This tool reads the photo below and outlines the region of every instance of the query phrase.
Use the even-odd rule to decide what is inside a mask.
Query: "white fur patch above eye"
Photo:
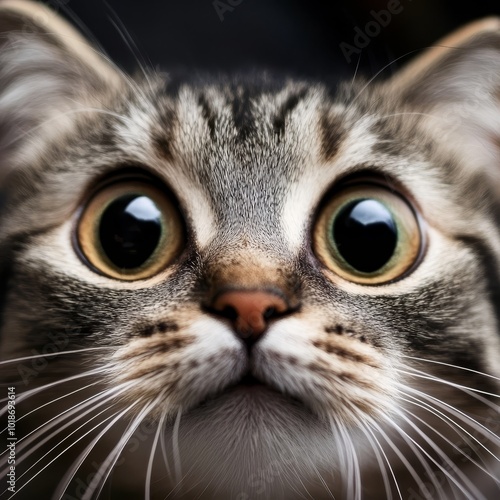
[[[377,138],[368,131],[374,119],[370,118],[363,118],[353,125],[340,145],[339,152],[333,163],[325,165],[318,164],[320,160],[316,158],[314,163],[303,165],[303,169],[294,183],[290,186],[284,202],[281,220],[284,234],[291,248],[296,251],[302,246],[308,224],[321,198],[337,179],[345,175],[360,163],[364,163],[372,155],[371,149]]]
[[[115,124],[115,129],[122,148],[130,153],[141,163],[152,169],[160,179],[163,179],[179,199],[187,217],[186,224],[190,226],[198,247],[203,248],[214,238],[217,229],[213,209],[204,191],[187,175],[185,166],[168,162],[158,156],[157,148],[153,143],[153,130],[158,127],[158,111],[152,102],[138,95],[138,103],[130,107],[126,114]]]
[[[198,248],[203,249],[216,237],[218,228],[212,206],[206,195],[200,187],[194,183],[176,167],[166,167],[158,164],[159,174],[164,176],[169,184],[175,192],[180,201],[188,220],[185,221],[192,231]]]
[[[154,123],[154,119],[156,112],[152,102],[140,95],[137,95],[138,102],[130,106],[126,113],[122,115],[116,123],[114,127],[117,139],[122,148],[137,158],[137,161],[147,164],[154,155],[151,136],[151,130]]]
[[[302,245],[307,224],[311,213],[316,205],[325,185],[329,183],[333,177],[332,173],[316,169],[314,172],[308,171],[301,175],[300,179],[291,186],[288,191],[283,208],[281,221],[284,235],[287,240],[289,245],[293,250],[297,251]]]

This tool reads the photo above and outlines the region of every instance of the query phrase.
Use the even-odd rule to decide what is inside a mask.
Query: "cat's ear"
[[[487,18],[467,25],[438,42],[397,74],[388,82],[390,91],[395,95],[399,95],[403,103],[418,112],[425,113],[430,117],[427,124],[431,129],[435,126],[440,142],[456,150],[465,161],[482,168],[491,166],[500,185],[500,18]]]
[[[72,110],[79,106],[90,105],[92,98],[117,89],[122,85],[122,78],[117,70],[86,42],[80,34],[55,13],[43,5],[23,0],[0,0],[0,157],[4,166],[10,154],[22,146],[22,138],[39,131],[52,136],[65,129]],[[45,127],[41,125],[51,123]]]
[[[448,95],[443,92],[447,89],[453,90],[452,96],[460,97],[459,91],[468,93],[481,82],[480,76],[496,76],[496,84],[500,79],[499,69],[500,65],[500,18],[491,17],[470,23],[440,40],[401,70],[394,76],[391,83],[394,89],[405,91],[410,97],[414,96],[427,101],[431,99],[440,99]]]

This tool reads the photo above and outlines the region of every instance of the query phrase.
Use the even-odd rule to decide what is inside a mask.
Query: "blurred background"
[[[91,36],[123,68],[129,71],[136,69],[138,59],[144,64],[168,70],[232,72],[262,69],[304,77],[319,78],[327,75],[342,78],[351,78],[359,64],[360,73],[371,76],[386,66],[388,76],[411,57],[457,27],[471,20],[490,15],[500,15],[500,2],[496,0],[469,2],[432,0],[165,0],[44,0],[52,7],[78,24],[87,37]]]

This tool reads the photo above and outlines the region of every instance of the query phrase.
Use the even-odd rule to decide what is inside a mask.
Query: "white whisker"
[[[427,435],[407,417],[401,413],[400,417],[404,419],[432,448],[450,468],[451,467],[463,482],[462,484],[442,465],[437,462],[429,453],[410,436],[405,431],[400,428],[400,432],[404,433],[424,454],[445,476],[449,483],[451,480],[467,498],[471,496],[474,498],[487,500],[461,470],[455,466],[450,458]],[[466,488],[466,485],[469,489],[469,492]]]
[[[430,114],[431,113],[415,112],[406,111],[404,112],[400,112],[377,116],[378,119],[382,119],[394,117],[399,116],[422,116],[429,117],[434,119],[438,118],[438,116]],[[402,357],[407,357],[403,355],[402,355]]]
[[[28,479],[29,480],[16,490],[13,496],[17,495],[17,494],[48,467],[60,457],[68,450],[77,444],[81,440],[89,434],[94,430],[107,421],[108,419],[113,417],[116,413],[108,417],[103,421],[99,423],[74,441],[71,445],[66,448],[48,463],[39,471]]]
[[[29,446],[34,440],[38,439],[38,433],[42,432],[44,434],[53,427],[59,425],[65,420],[89,406],[91,406],[90,410],[83,413],[77,418],[81,418],[104,404],[111,399],[128,388],[132,384],[128,383],[113,388],[104,390],[81,401],[45,422],[38,427],[19,439],[18,443],[20,451]],[[57,429],[53,435],[55,435],[70,425],[68,423]],[[46,436],[45,440],[49,439]],[[104,401],[99,402],[100,399]]]
[[[71,18],[86,35],[89,40],[90,38],[95,46],[88,45],[88,49],[92,51],[101,58],[120,76],[122,81],[127,84],[130,90],[138,94],[142,94],[143,93],[142,89],[133,78],[132,78],[117,65],[105,52],[98,42],[98,41],[86,27],[84,23],[65,5],[64,10],[69,13]]]
[[[415,440],[407,433],[392,419],[386,417],[386,422],[390,424],[393,429],[400,435],[423,467],[433,486],[438,493],[440,498],[446,499],[443,489],[437,480],[436,476],[425,457],[426,457],[439,467],[439,464],[437,464],[416,440]],[[448,483],[450,477],[446,476]]]
[[[22,393],[18,395],[17,400],[17,404],[23,401],[32,396],[48,389],[64,383],[105,372],[105,368],[98,368],[91,370],[75,375],[59,380],[55,381],[33,389]],[[0,411],[0,416],[6,413],[7,409],[6,408]]]
[[[351,102],[350,106],[353,106],[359,98],[360,96],[373,81],[390,66],[395,63],[416,51],[414,50],[406,53],[400,56],[388,63],[384,66],[371,77],[361,89]]]
[[[76,393],[94,386],[100,383],[97,381],[90,384],[86,385],[68,393],[56,398],[51,400],[48,402],[38,406],[32,410],[24,414],[15,420],[18,422],[21,421],[25,418],[37,411],[60,400],[70,396]],[[0,432],[1,434],[7,431],[9,427],[7,427]],[[4,454],[2,452],[0,455]]]
[[[500,442],[500,437],[498,436],[485,426],[462,411],[447,403],[435,397],[413,388],[409,387],[405,387],[405,390],[413,393],[418,396],[434,403],[442,409],[450,412],[460,420],[466,424],[472,425],[476,431],[498,445]],[[450,421],[463,432],[469,436],[480,446],[499,462],[500,460],[497,456],[475,437],[450,417],[441,412],[439,412],[442,416]],[[409,398],[411,394],[406,393]],[[437,412],[438,410],[434,407]]]
[[[384,465],[384,461],[388,467],[397,490],[400,500],[403,500],[399,485],[392,467],[385,452],[371,429],[362,422],[361,421],[360,429],[367,439],[376,456],[377,462],[379,466],[383,480],[386,494],[386,500],[391,500],[393,499],[391,486],[388,474]],[[382,461],[382,456],[384,460]]]
[[[138,48],[137,45],[122,21],[114,9],[106,1],[107,8],[111,13],[110,21],[122,39],[125,43],[138,64],[139,68],[143,75],[151,90],[153,91],[153,86],[151,81],[150,81],[148,72],[146,71],[146,67],[145,60]]]
[[[485,377],[490,378],[496,381],[500,381],[500,378],[487,373],[476,370],[453,364],[435,360],[423,358],[412,356],[401,354],[401,357],[427,363],[435,364],[465,371],[477,374]]]
[[[173,429],[172,438],[172,447],[174,463],[175,475],[176,484],[180,484],[182,476],[181,460],[180,456],[179,441],[179,429],[182,412],[182,407],[180,407],[177,413]]]
[[[17,463],[21,463],[31,456],[37,450],[54,437],[101,406],[107,403],[115,397],[115,394],[103,394],[108,397],[99,403],[93,405],[91,408],[80,414],[48,435],[45,434],[49,429],[61,423],[61,419],[57,416],[50,420],[50,425],[43,424],[22,439],[22,444],[19,448],[19,453],[36,441],[36,443],[30,447],[28,453],[18,455]],[[74,406],[73,411],[69,412],[65,415],[65,419],[81,410],[78,404]],[[74,431],[61,440],[56,446],[58,446],[74,433]],[[90,397],[85,406],[91,405],[96,401]],[[94,418],[93,416],[84,422],[81,427]],[[44,438],[37,441],[41,432]],[[116,392],[116,390],[112,391],[108,390],[107,392]],[[127,389],[125,386],[121,392]],[[103,411],[105,411],[110,407],[106,407]],[[7,469],[3,470],[6,474]]]
[[[113,418],[113,420],[98,434],[73,463],[69,468],[59,483],[56,491],[54,495],[54,499],[58,498],[62,500],[65,491],[76,473],[90,453],[94,448],[103,435],[107,433],[124,415],[136,406],[139,402],[134,402],[122,411],[116,412],[104,420],[101,424]],[[99,426],[95,426],[76,441],[75,443],[80,440],[98,427]],[[99,478],[99,470],[95,477]]]
[[[355,82],[356,77],[359,69],[361,57],[361,52],[358,58],[355,70],[351,81],[351,85],[350,88],[352,89]]]
[[[19,479],[25,475],[46,457],[52,453],[58,447],[90,422],[98,417],[107,411],[108,411],[109,407],[107,407],[95,415],[85,420],[84,423],[79,426],[74,430],[68,434],[63,437],[59,442],[43,455],[28,468],[19,477]],[[32,454],[32,452],[39,448],[38,444],[32,451],[31,449],[28,456]],[[80,417],[78,419],[74,419],[71,423],[76,422]],[[104,419],[101,423],[103,423],[108,419]],[[44,440],[43,444],[48,440]]]
[[[119,457],[130,438],[140,425],[144,418],[155,405],[160,401],[163,396],[163,392],[153,401],[143,408],[130,424],[118,442],[99,469],[96,474],[97,481],[95,485],[90,484],[82,497],[82,500],[90,500],[95,492],[97,498],[98,498],[105,484]],[[133,406],[137,405],[140,401],[137,401],[126,410],[130,410]]]
[[[164,410],[161,416],[157,425],[157,429],[152,446],[147,468],[145,484],[145,500],[150,500],[151,496],[151,480],[153,464],[155,454],[160,436],[163,430],[163,425],[167,414],[167,410]]]
[[[173,477],[169,463],[166,447],[165,425],[164,425],[166,417],[166,414],[162,414],[162,419],[160,423],[160,427],[162,428],[162,439],[160,440],[162,455],[167,472],[168,477],[171,478]]]
[[[468,454],[464,452],[460,446],[453,442],[423,419],[409,410],[405,408],[404,411],[409,414],[412,418],[417,420],[431,430],[450,446],[454,449],[457,455],[461,455],[490,477],[496,482],[500,484],[500,478],[494,476],[494,475]],[[442,421],[452,428],[456,432],[458,432],[448,421],[444,420],[434,412],[424,406],[423,405],[409,399],[401,398],[412,404],[431,412],[435,415]],[[469,445],[469,441],[467,441],[461,436],[464,441]]]
[[[339,433],[342,437],[342,441],[347,451],[348,461],[348,492],[347,497],[352,499],[359,500],[361,495],[360,483],[361,485],[359,466],[358,458],[353,444],[345,428],[344,424],[337,422],[339,425]]]
[[[101,346],[99,347],[84,348],[67,351],[60,351],[51,353],[34,355],[17,358],[8,359],[6,360],[0,361],[0,365],[2,365],[30,360],[41,358],[45,358],[58,356],[63,355],[79,353],[97,350],[108,349],[115,349],[114,347],[106,346]],[[5,398],[4,398],[0,401],[5,401]]]
[[[417,401],[413,403],[430,412],[446,424],[459,435],[461,441],[467,444],[472,450],[474,447],[470,441],[474,442],[487,452],[492,457],[499,461],[495,454],[490,450],[474,436],[457,423],[457,422],[431,405],[408,394],[408,397]],[[469,456],[467,460],[471,461],[472,460]]]
[[[500,394],[491,393],[486,391],[465,386],[442,378],[427,374],[419,370],[409,367],[409,371],[400,369],[398,371],[407,375],[413,376],[424,379],[442,383],[451,387],[484,395],[500,399]],[[482,400],[483,403],[487,400]]]
[[[425,484],[407,458],[406,458],[398,447],[381,427],[371,416],[368,420],[369,425],[371,426],[381,435],[401,461],[415,481],[423,493],[430,498],[432,497]],[[390,424],[392,422],[389,420]]]

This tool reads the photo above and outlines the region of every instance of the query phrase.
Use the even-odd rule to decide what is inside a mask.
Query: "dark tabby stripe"
[[[216,140],[216,120],[217,116],[215,111],[214,111],[209,103],[205,94],[201,93],[198,99],[198,104],[201,108],[203,117],[208,126],[211,139],[215,142]]]
[[[236,88],[233,95],[230,103],[235,127],[238,131],[238,136],[241,141],[245,140],[255,129],[254,119],[252,113],[252,97],[253,97],[248,89]]]
[[[320,121],[321,133],[321,149],[324,162],[330,162],[337,154],[341,143],[345,135],[345,132],[339,118],[332,118],[328,109],[321,117]]]
[[[286,117],[296,108],[300,101],[304,99],[308,92],[309,91],[305,88],[295,94],[290,95],[281,106],[278,110],[276,114],[273,119],[273,126],[275,133],[279,136],[283,135],[285,131],[285,125]]]

